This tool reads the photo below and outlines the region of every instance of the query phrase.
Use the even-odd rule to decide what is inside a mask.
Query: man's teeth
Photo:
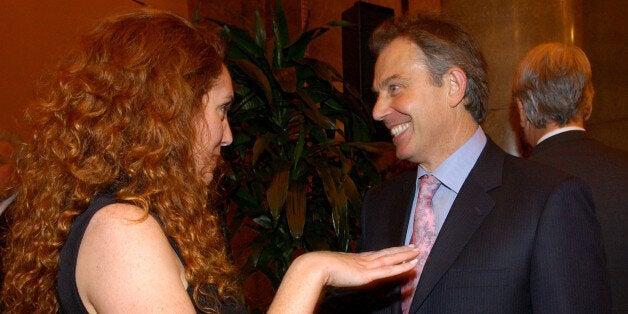
[[[408,123],[401,124],[394,127],[390,130],[390,132],[393,137],[396,136],[404,131],[408,128],[410,127],[411,123],[408,122]]]

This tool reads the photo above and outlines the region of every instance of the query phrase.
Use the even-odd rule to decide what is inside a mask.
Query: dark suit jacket
[[[489,140],[454,202],[428,258],[414,297],[410,313],[527,313],[532,311],[542,313],[589,313],[608,312],[610,308],[610,294],[604,268],[605,263],[599,225],[596,219],[589,190],[582,181],[566,174],[507,154]],[[362,215],[361,250],[368,251],[403,245],[415,188],[416,170],[398,176],[369,191],[365,199]],[[398,282],[350,295],[342,310],[337,311],[360,313],[401,313]]]
[[[607,264],[612,292],[613,312],[628,314],[628,152],[609,147],[591,138],[583,131],[568,131],[553,136],[543,141],[532,150],[529,159],[550,165],[566,172],[582,178],[591,188],[596,210],[596,214],[601,226],[607,259]]]

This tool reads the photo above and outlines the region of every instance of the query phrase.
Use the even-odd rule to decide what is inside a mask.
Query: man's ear
[[[528,119],[523,108],[523,106],[522,102],[519,98],[515,98],[517,109],[519,116],[520,126],[523,128],[525,128],[528,122]]]
[[[450,107],[455,107],[463,101],[466,89],[466,85],[467,81],[466,75],[462,69],[458,67],[453,67],[446,73],[447,82],[449,87],[448,96],[448,102]]]
[[[592,106],[590,106],[586,111],[584,117],[583,116],[584,120],[584,121],[588,121],[588,120],[590,117],[592,113]]]

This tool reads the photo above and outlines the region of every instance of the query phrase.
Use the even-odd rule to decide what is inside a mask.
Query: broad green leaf
[[[246,111],[256,109],[263,106],[264,102],[255,100],[259,100],[259,95],[252,90],[247,87],[242,87],[236,91],[236,95],[240,96],[239,100],[234,104],[230,110],[230,114],[236,113],[241,115],[242,111]],[[238,121],[239,116],[231,116],[229,120],[233,122],[234,121]]]
[[[305,58],[307,59],[302,60],[307,64],[314,70],[318,77],[322,78],[327,81],[331,86],[336,82],[341,82],[342,78],[341,74],[328,63],[323,61],[310,58]]]
[[[348,224],[347,220],[348,218],[348,201],[339,181],[342,175],[341,169],[336,167],[331,166],[325,163],[319,163],[316,168],[323,182],[324,188],[332,209],[332,220],[335,231],[339,234],[347,232]]]
[[[308,47],[312,40],[316,39],[329,30],[328,28],[324,28],[316,28],[305,32],[300,35],[294,43],[287,47],[288,51],[287,53],[290,58],[295,59],[300,59],[304,58],[306,52]]]
[[[346,139],[349,141],[356,141],[361,142],[368,141],[375,134],[375,130],[370,127],[371,125],[366,123],[358,117],[352,119],[350,134],[351,132],[351,138]]]
[[[344,181],[343,184],[343,190],[348,200],[354,208],[359,209],[362,207],[362,197],[358,191],[356,184],[350,176],[346,176]]]
[[[255,38],[256,44],[260,47],[264,47],[266,43],[266,32],[264,22],[260,15],[259,10],[256,9],[254,12],[255,16],[255,29],[254,27]]]
[[[374,120],[370,119],[371,115],[370,109],[368,109],[364,103],[360,99],[355,97],[349,93],[341,92],[335,89],[330,92],[334,96],[329,98],[338,101],[341,103],[345,110],[352,112],[355,117],[360,119],[369,124],[373,126]],[[363,117],[370,118],[364,121]]]
[[[262,215],[255,218],[253,218],[253,221],[259,225],[267,229],[272,229],[273,226],[272,221],[269,216]]]
[[[233,135],[233,140],[232,145],[234,145],[234,147],[239,146],[243,144],[247,144],[250,142],[251,138],[251,137],[244,133],[241,132],[237,132],[239,133]]]
[[[337,234],[341,235],[347,233],[348,225],[348,209],[346,197],[344,194],[338,194],[338,198],[336,202],[332,206],[332,215],[334,228]]]
[[[246,189],[245,188],[241,188],[236,190],[235,196],[239,202],[238,202],[242,208],[240,209],[243,210],[249,210],[254,208],[258,208],[261,206],[260,205],[257,198],[253,195]]]
[[[270,185],[267,191],[267,200],[269,208],[273,218],[277,220],[286,200],[287,195],[288,191],[290,172],[290,168],[283,168],[278,170],[274,174]]]
[[[394,148],[391,143],[377,144],[369,143],[375,129],[368,107],[361,101],[358,93],[343,81],[340,73],[322,61],[304,57],[310,42],[326,33],[330,27],[345,26],[346,22],[332,22],[320,28],[308,29],[306,24],[294,42],[290,42],[286,17],[282,1],[278,0],[267,17],[256,12],[255,21],[247,26],[247,31],[221,23],[229,43],[226,60],[232,74],[237,102],[232,108],[230,121],[235,137],[231,147],[225,150],[225,158],[231,165],[232,175],[227,176],[229,196],[228,202],[237,210],[226,235],[230,237],[239,230],[254,229],[257,233],[252,242],[251,271],[259,271],[269,278],[276,288],[295,254],[301,250],[323,249],[348,251],[357,233],[356,211],[360,208],[361,196],[367,187],[381,180],[382,160],[394,160]],[[285,163],[284,174],[277,174],[277,163]],[[263,27],[272,24],[272,31]],[[272,23],[265,24],[263,18]]]
[[[295,163],[291,172],[291,182],[305,182],[310,185],[309,177],[310,178],[308,170],[309,170],[308,165],[308,163],[304,162],[298,162],[300,163]]]
[[[236,26],[223,24],[223,31],[237,46],[239,48],[248,55],[250,59],[263,58],[264,56],[264,52],[262,47],[256,44],[255,40],[250,36],[248,32]]]
[[[254,145],[253,148],[253,155],[251,163],[254,164],[256,163],[258,159],[260,154],[268,147],[268,144],[272,139],[276,135],[268,133],[270,134],[265,134],[261,136],[256,140]]]
[[[286,67],[284,68],[277,68],[273,70],[273,75],[275,79],[281,87],[283,91],[290,93],[295,93],[297,89],[297,84],[296,69],[293,67]]]
[[[325,162],[321,162],[316,165],[316,169],[320,178],[321,178],[326,195],[329,202],[332,205],[338,201],[338,191],[335,178],[330,166]]]
[[[299,96],[308,105],[301,108],[308,118],[317,124],[321,127],[325,129],[333,130],[337,129],[335,122],[328,118],[320,114],[318,110],[318,104],[313,101],[305,91],[298,89],[297,92]]]
[[[284,63],[283,50],[284,47],[280,39],[281,35],[280,36],[281,30],[277,23],[276,19],[273,19],[272,22],[274,37],[274,41],[273,60],[272,62],[273,68],[279,68],[283,67]]]
[[[395,156],[395,148],[393,144],[388,142],[375,142],[371,143],[347,143],[347,146],[351,147],[371,153],[365,156],[372,166],[377,172],[380,172],[390,168],[395,162],[397,160]]]
[[[242,71],[246,75],[255,82],[259,89],[263,91],[267,102],[272,102],[272,98],[271,87],[267,77],[262,70],[250,61],[243,59],[234,60],[234,62]]]
[[[247,263],[250,263],[254,268],[257,267],[259,261],[259,257],[262,250],[263,250],[263,246],[255,243],[252,243],[251,248],[251,252],[248,259]]]
[[[341,175],[342,175],[341,179],[343,179],[348,175],[351,170],[353,166],[353,162],[343,154],[342,153],[339,146],[334,146],[332,149],[336,154],[339,158],[341,167]]]
[[[300,184],[294,183],[290,185],[288,193],[286,205],[286,215],[290,232],[295,239],[299,239],[303,235],[303,231],[305,223],[306,205],[306,197],[305,188]]]
[[[288,30],[289,30],[285,11],[281,0],[277,0],[276,5],[276,22],[278,30],[275,34],[276,38],[276,42],[278,42],[281,49],[288,46],[290,42],[289,41],[289,34]]]
[[[194,14],[192,18],[192,24],[198,26],[200,23],[200,11],[199,9],[195,9]]]

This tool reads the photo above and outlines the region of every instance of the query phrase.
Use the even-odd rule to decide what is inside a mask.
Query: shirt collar
[[[467,142],[459,148],[442,163],[432,174],[444,185],[456,193],[458,193],[463,184],[478,158],[487,142],[487,138],[481,127],[479,126],[475,133],[471,136]],[[428,173],[424,169],[419,166],[418,168],[417,179]]]
[[[545,134],[538,140],[536,144],[538,145],[540,143],[544,140],[550,137],[564,132],[576,130],[585,131],[585,129],[581,127],[574,126],[571,126],[567,127],[562,127],[549,132]]]

